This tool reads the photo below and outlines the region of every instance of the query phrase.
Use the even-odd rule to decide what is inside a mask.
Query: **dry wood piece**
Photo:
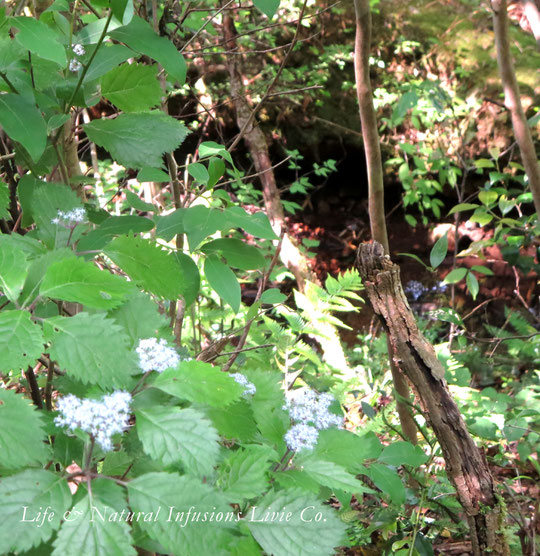
[[[418,398],[426,419],[432,428],[442,449],[448,475],[456,490],[469,522],[473,555],[511,556],[504,532],[505,511],[495,490],[495,485],[483,453],[475,444],[468,431],[464,421],[444,379],[444,370],[437,358],[433,347],[420,332],[403,291],[399,266],[391,262],[378,242],[361,244],[357,254],[357,265],[369,298],[375,312],[380,316],[393,348],[395,362],[409,380]]]

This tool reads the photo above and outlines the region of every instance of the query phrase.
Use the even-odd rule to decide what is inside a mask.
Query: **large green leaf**
[[[241,400],[228,406],[219,408],[213,407],[209,408],[206,412],[219,433],[219,434],[228,439],[235,439],[241,442],[248,442],[253,441],[257,433],[257,429],[252,409],[245,400]]]
[[[267,475],[270,467],[268,462],[275,453],[270,447],[266,446],[252,445],[236,451],[231,454],[221,465],[218,481],[219,486],[229,501],[237,503],[240,503],[247,499],[253,498],[264,493],[268,487],[268,479]]]
[[[230,375],[207,363],[193,360],[181,362],[179,369],[174,368],[168,369],[159,375],[154,382],[153,386],[160,389],[169,394],[182,399],[217,407],[225,406],[236,400],[242,395],[244,388],[233,379]]]
[[[186,64],[184,58],[178,51],[174,44],[169,40],[156,34],[148,23],[138,17],[134,17],[128,25],[116,29],[109,34],[113,38],[124,43],[137,52],[144,54],[152,58],[161,64],[169,74],[172,77],[177,81],[179,85],[183,85],[186,75]]]
[[[0,313],[0,371],[5,372],[12,370],[18,370],[34,364],[43,351],[43,346],[44,342],[41,328],[32,322],[29,311],[22,311],[12,310]]]
[[[22,290],[27,273],[30,264],[23,249],[14,242],[9,241],[10,237],[2,235],[0,238],[0,285],[6,297],[12,301],[16,301]]]
[[[373,492],[371,489],[367,488],[351,474],[346,471],[341,465],[328,461],[318,460],[314,458],[310,458],[302,463],[302,470],[309,476],[321,485],[334,489],[338,489],[353,494],[368,492]]]
[[[185,409],[174,407],[155,407],[136,410],[137,432],[146,453],[152,458],[160,461],[167,466],[181,461],[190,473],[201,476],[213,475],[213,469],[217,462],[219,448],[217,432],[208,419],[199,411],[191,408]]]
[[[33,161],[37,162],[45,150],[47,138],[47,129],[45,121],[39,111],[32,102],[16,94],[0,94],[0,124],[7,134],[11,139],[20,143],[28,152]]]
[[[101,78],[101,87],[102,95],[114,104],[121,110],[128,112],[134,112],[143,111],[160,104],[162,93],[161,87],[157,76],[158,66],[149,66],[135,63],[133,64],[123,64],[115,68]]]
[[[167,215],[158,217],[156,227],[156,235],[170,242],[175,235],[184,233],[184,223],[183,225],[184,213],[188,209],[180,208]]]
[[[54,317],[46,320],[45,327],[47,338],[51,341],[50,354],[52,359],[71,376],[84,383],[96,384],[105,389],[114,387],[125,388],[129,383],[129,376],[141,371],[136,367],[134,354],[129,350],[129,340],[123,329],[112,320],[107,318],[102,314],[95,314],[91,315],[83,312],[71,317]]]
[[[49,266],[40,287],[40,294],[45,297],[80,303],[86,306],[101,309],[109,309],[118,306],[133,290],[132,284],[120,277],[112,274],[108,271],[98,269],[94,264],[84,262],[81,258],[73,257],[55,262]]]
[[[273,230],[267,216],[261,212],[257,212],[253,214],[248,214],[242,207],[234,206],[226,209],[226,216],[233,227],[239,227],[243,229],[248,233],[256,237],[267,239],[278,239],[278,237]]]
[[[104,75],[123,62],[134,56],[134,52],[130,49],[122,45],[103,43],[100,47],[89,68],[85,76],[85,83],[96,79]]]
[[[64,513],[69,507],[71,500],[71,494],[66,480],[51,472],[40,469],[29,469],[17,474],[0,479],[0,498],[3,502],[0,506],[0,553],[5,554],[13,552],[24,552],[48,540],[59,527]]]
[[[251,270],[263,268],[266,264],[266,260],[259,250],[255,246],[249,245],[238,239],[232,238],[219,238],[205,244],[201,249],[202,252],[210,254],[217,252],[224,256],[227,262],[230,266],[244,270]]]
[[[74,506],[69,516],[62,525],[54,544],[53,556],[135,556],[137,552],[132,545],[130,529],[126,522],[119,518],[120,513],[104,504],[96,503],[88,494]]]
[[[0,389],[0,437],[0,466],[12,469],[17,469],[25,466],[45,463],[50,454],[49,448],[44,442],[46,438],[44,427],[40,413],[31,404],[29,400],[11,390]]]
[[[139,525],[150,537],[163,545],[169,553],[179,556],[205,555],[209,554],[223,556],[230,553],[227,549],[231,537],[228,530],[235,527],[236,514],[228,504],[223,495],[207,484],[203,484],[197,479],[187,476],[181,476],[175,473],[148,473],[129,482],[128,488],[130,508],[134,511],[152,515],[152,520],[140,520]]]
[[[421,465],[427,461],[428,457],[419,446],[415,446],[409,442],[403,441],[398,441],[386,446],[378,458],[379,462],[394,466],[398,466],[404,464],[416,467]]]
[[[163,113],[155,112],[122,114],[114,119],[104,119],[96,120],[83,126],[84,130],[91,141],[108,150],[117,162],[129,168],[141,168],[145,166],[161,167],[163,153],[175,150],[183,141],[188,133],[187,128],[179,121]]]
[[[216,232],[230,227],[225,211],[218,210],[201,205],[195,205],[185,210],[183,221],[184,230],[188,238],[189,245],[191,251],[195,250],[202,241]]]
[[[48,26],[44,23],[32,17],[17,17],[11,19],[12,25],[20,30],[15,37],[17,41],[31,52],[42,58],[55,62],[60,66],[65,67],[67,63],[65,49],[59,41],[55,32]]]
[[[183,275],[182,271],[173,254],[169,254],[152,241],[137,237],[120,236],[111,242],[104,251],[108,257],[131,277],[133,281],[146,290],[158,296],[168,299],[175,299],[184,292]]]
[[[229,304],[235,313],[239,312],[241,300],[241,289],[237,278],[233,271],[226,265],[220,261],[216,255],[211,255],[206,259],[204,268],[205,276],[209,284],[224,301]]]
[[[377,487],[390,496],[391,500],[398,506],[402,505],[405,500],[405,488],[397,472],[384,465],[373,463],[364,472],[373,482]]]
[[[346,526],[337,516],[335,511],[323,504],[313,496],[299,490],[271,492],[249,510],[246,517],[247,525],[255,538],[266,552],[275,556],[329,556],[335,553],[334,549],[343,543]],[[265,516],[272,515],[272,512],[289,517],[291,519],[275,520],[265,520]]]

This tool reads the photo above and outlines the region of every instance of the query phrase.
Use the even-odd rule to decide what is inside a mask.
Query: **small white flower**
[[[69,71],[74,72],[78,72],[82,67],[82,63],[75,59],[71,59],[69,65]]]
[[[245,387],[243,394],[244,398],[249,395],[254,395],[256,392],[256,387],[253,383],[248,380],[246,376],[240,373],[231,373],[231,377],[239,384]]]
[[[86,211],[83,207],[78,207],[66,212],[59,210],[56,217],[51,220],[51,224],[60,225],[58,224],[64,225],[68,227],[72,227],[77,224],[83,222],[86,218]]]
[[[130,411],[131,395],[123,391],[117,391],[112,394],[103,396],[101,400],[89,399],[81,399],[71,394],[60,399],[57,404],[60,413],[55,419],[55,424],[60,427],[66,427],[71,430],[80,429],[90,434],[104,451],[110,451],[113,447],[111,438],[114,434],[123,433],[128,426]]]
[[[139,356],[139,366],[144,372],[148,372],[154,370],[158,372],[162,372],[169,368],[177,366],[180,361],[180,357],[174,349],[169,347],[164,339],[150,338],[140,340],[136,351]]]
[[[292,426],[284,437],[287,447],[292,451],[297,452],[304,449],[312,451],[318,440],[318,431],[315,427],[302,423]]]
[[[74,44],[72,48],[73,51],[76,55],[81,56],[85,54],[85,48],[80,44]]]
[[[297,390],[290,393],[290,396],[283,408],[289,411],[289,414],[292,420],[300,423],[313,425],[319,430],[326,429],[333,426],[342,427],[343,418],[329,411],[329,406],[333,403],[334,399],[329,393],[317,394],[311,390],[307,389],[305,390]]]

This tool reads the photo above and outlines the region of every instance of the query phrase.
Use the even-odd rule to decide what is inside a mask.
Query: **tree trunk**
[[[538,47],[540,50],[540,12],[538,4],[535,0],[521,0],[524,7],[524,12],[527,19],[531,28],[533,34],[537,42]]]
[[[357,94],[367,168],[369,193],[368,194],[370,225],[372,238],[384,246],[385,252],[389,254],[389,243],[387,234],[384,205],[384,187],[382,161],[376,115],[373,104],[372,93],[369,71],[369,55],[371,39],[371,16],[369,6],[369,0],[354,0],[356,16],[356,30],[354,63]],[[396,404],[404,436],[415,444],[417,440],[417,429],[416,424],[410,412],[408,402],[410,398],[409,388],[404,377],[399,369],[395,364],[391,345],[388,340],[388,349],[390,364],[394,387],[398,397]]]
[[[508,25],[507,4],[506,0],[492,0],[491,2],[498,64],[505,96],[505,105],[510,113],[515,137],[520,151],[523,164],[532,194],[536,213],[540,219],[540,168],[531,134],[521,103],[518,85],[510,52]]]
[[[393,264],[379,242],[361,244],[357,256],[357,265],[374,311],[379,315],[392,344],[395,360],[413,386],[427,421],[435,433],[445,458],[447,474],[467,515],[474,555],[511,556],[504,533],[505,510],[495,489],[495,485],[483,453],[475,444],[468,431],[461,415],[444,379],[444,370],[436,355],[432,345],[426,340],[419,330],[402,288],[399,266]]]

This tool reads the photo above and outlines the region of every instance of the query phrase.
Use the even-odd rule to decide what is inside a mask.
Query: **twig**
[[[52,390],[54,374],[54,362],[49,358],[49,362],[47,374],[47,380],[45,390],[45,403],[47,411],[52,411]]]
[[[40,409],[43,409],[43,403],[41,398],[40,391],[33,368],[29,365],[25,373],[29,386],[31,398],[35,406]]]
[[[227,352],[219,354],[215,356],[210,360],[207,362],[210,362],[214,360],[219,357],[237,354],[244,352],[260,349],[271,347],[275,347],[275,344],[261,344],[263,345],[254,346],[237,350],[231,352]]]

